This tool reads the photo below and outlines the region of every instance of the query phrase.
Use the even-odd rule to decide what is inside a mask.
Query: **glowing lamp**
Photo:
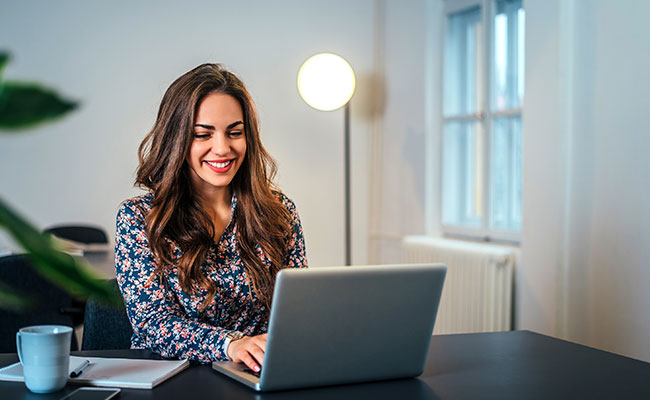
[[[306,60],[301,67],[298,73],[297,83],[299,92],[304,101],[313,108],[324,111],[329,111],[338,109],[347,104],[354,92],[355,88],[355,77],[354,72],[346,60],[339,56],[331,53],[322,53],[313,56]]]

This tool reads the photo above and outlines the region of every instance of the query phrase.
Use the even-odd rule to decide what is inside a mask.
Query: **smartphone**
[[[69,394],[60,400],[107,400],[112,398],[116,396],[122,389],[116,388],[110,388],[88,387],[82,387]]]

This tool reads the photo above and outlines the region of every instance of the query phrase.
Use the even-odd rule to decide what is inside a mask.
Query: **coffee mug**
[[[60,390],[66,385],[69,372],[70,345],[72,332],[72,328],[67,326],[53,325],[40,325],[21,328],[16,335],[17,352],[23,368],[23,372],[26,386],[33,393],[48,393]]]

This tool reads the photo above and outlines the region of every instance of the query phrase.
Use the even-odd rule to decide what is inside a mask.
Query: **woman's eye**
[[[206,139],[210,137],[210,134],[200,133],[195,133],[194,136],[194,138],[199,139]]]
[[[231,134],[229,135],[235,137],[239,137],[244,133],[241,131],[232,131],[228,133]]]

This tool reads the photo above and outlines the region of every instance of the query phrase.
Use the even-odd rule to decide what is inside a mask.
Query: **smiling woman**
[[[301,224],[294,203],[274,187],[275,163],[261,143],[256,112],[251,97],[240,79],[217,64],[203,64],[174,81],[163,97],[155,124],[140,146],[136,184],[148,190],[147,194],[123,201],[117,216],[116,245],[116,269],[118,281],[133,329],[132,348],[148,348],[166,357],[188,358],[205,362],[230,359],[245,362],[252,370],[259,370],[263,360],[274,281],[280,268],[307,267]]]

